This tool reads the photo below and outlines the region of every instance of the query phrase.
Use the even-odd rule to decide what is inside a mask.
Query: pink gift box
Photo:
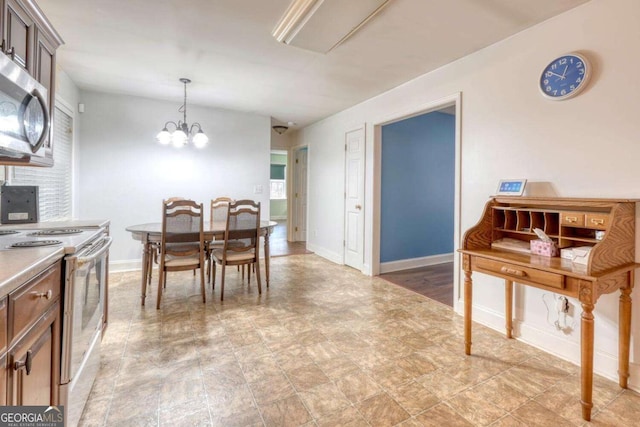
[[[530,246],[531,254],[546,256],[551,257],[558,256],[558,248],[554,242],[546,242],[538,239],[530,241]]]

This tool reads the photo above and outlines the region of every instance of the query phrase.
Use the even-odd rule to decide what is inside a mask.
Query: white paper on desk
[[[552,242],[552,239],[542,230],[538,228],[534,228],[533,230],[534,232],[540,239],[541,240],[545,242]]]

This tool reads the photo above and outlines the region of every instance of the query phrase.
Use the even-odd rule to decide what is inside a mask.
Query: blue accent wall
[[[449,253],[453,253],[454,211],[455,139],[455,116],[438,112],[433,112],[387,125],[382,127],[381,224],[381,263]]]

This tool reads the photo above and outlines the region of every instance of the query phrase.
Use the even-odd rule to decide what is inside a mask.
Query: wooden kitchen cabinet
[[[6,356],[6,400],[8,405],[58,405],[59,399],[61,337],[61,299],[62,263],[58,261],[46,269],[28,282],[9,294],[8,301],[8,352]]]
[[[53,116],[55,109],[55,90],[56,50],[63,43],[62,39],[42,12],[34,0],[0,0],[0,26],[2,37],[2,51],[11,58],[47,89],[47,97],[50,119],[50,123],[53,123]],[[45,157],[53,159],[53,126],[50,126],[49,137],[45,143]]]
[[[7,404],[6,398],[7,396],[7,361],[6,357],[7,343],[7,298],[0,299],[0,406],[3,406]]]
[[[50,40],[48,34],[40,28],[36,28],[35,37],[35,68],[34,77],[47,89],[50,120],[49,136],[44,145],[48,153],[52,155],[53,146],[53,117],[55,113],[55,58],[56,50],[59,45]]]
[[[31,73],[33,69],[32,45],[34,40],[35,22],[19,0],[4,0],[3,14],[4,30],[3,38],[4,44],[4,53],[23,68]]]

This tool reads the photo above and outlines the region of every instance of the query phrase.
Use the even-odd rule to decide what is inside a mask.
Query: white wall
[[[141,247],[124,228],[130,225],[161,221],[161,200],[174,196],[188,197],[203,203],[207,217],[209,201],[215,197],[228,196],[238,199],[247,198],[260,201],[263,220],[269,217],[270,117],[206,108],[188,105],[188,122],[199,122],[209,138],[209,144],[202,151],[190,146],[181,149],[157,144],[154,138],[167,120],[177,121],[182,116],[177,111],[181,102],[168,102],[136,97],[82,91],[80,102],[85,103],[85,113],[81,114],[80,133],[79,196],[81,201],[79,215],[82,219],[106,218],[111,220],[111,232],[114,242],[109,256],[113,271],[140,266]],[[254,194],[254,186],[262,186],[262,194]]]
[[[363,122],[367,123],[367,148],[365,217],[367,222],[365,265],[374,262],[371,240],[373,233],[373,124],[413,112],[440,99],[461,92],[461,174],[460,227],[464,231],[476,223],[489,196],[494,193],[499,178],[523,177],[535,182],[547,182],[558,196],[585,197],[640,198],[640,145],[638,141],[640,134],[640,86],[635,82],[640,68],[640,25],[640,3],[636,0],[595,0],[430,73],[297,132],[294,145],[310,144],[309,187],[309,225],[308,248],[335,261],[341,260],[343,235],[344,133]],[[576,330],[567,336],[547,323],[542,290],[518,287],[516,294],[516,325],[522,339],[579,364],[579,304],[572,300],[576,315]],[[594,72],[589,87],[576,98],[559,102],[550,101],[542,97],[537,86],[542,69],[558,55],[578,50],[590,57]],[[611,378],[617,378],[617,294],[601,297],[596,309],[595,371]],[[503,281],[474,273],[474,319],[489,325],[502,332],[504,323]],[[640,340],[632,340],[632,387],[640,389]],[[636,290],[632,332],[634,336],[640,332],[640,292]],[[460,280],[457,274],[456,283],[459,292]],[[456,311],[462,307],[458,299]]]

